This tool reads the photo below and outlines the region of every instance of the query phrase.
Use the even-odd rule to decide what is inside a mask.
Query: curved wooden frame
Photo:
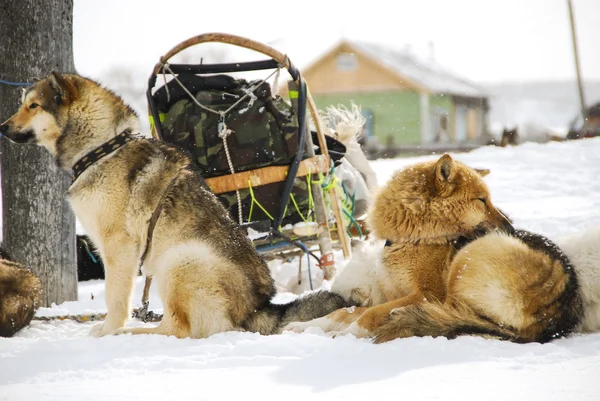
[[[180,43],[168,51],[155,66],[153,72],[156,75],[160,74],[164,65],[173,57],[182,51],[192,46],[204,43],[217,42],[245,48],[258,52],[270,57],[287,69],[294,68],[288,56],[269,46],[244,37],[222,33],[205,33],[188,39]],[[329,191],[332,208],[336,222],[339,240],[346,258],[350,257],[350,242],[347,234],[343,226],[343,219],[341,209],[340,195],[337,186],[333,186]],[[307,105],[316,129],[322,156],[320,161],[312,160],[313,164],[323,162],[327,165],[331,163],[325,136],[317,108],[308,89],[307,92]],[[226,180],[234,182],[224,185],[228,187],[236,187],[248,181],[248,177],[244,176],[244,172],[228,176],[216,177],[222,181]],[[329,245],[321,249],[322,253],[332,253],[331,240],[328,229],[325,235],[329,240]],[[255,170],[245,173],[251,173],[255,176],[265,174],[259,170],[272,169],[272,166]],[[153,137],[158,138],[155,128],[152,132]],[[287,167],[283,166],[284,172],[287,173]],[[214,181],[212,185],[216,185],[218,181]]]

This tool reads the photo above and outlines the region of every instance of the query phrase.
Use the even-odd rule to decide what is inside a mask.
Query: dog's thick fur
[[[29,269],[17,263],[10,261],[8,256],[0,248],[0,337],[12,337],[20,330],[28,325],[32,319],[37,309],[42,304],[43,289],[40,279]]]
[[[68,192],[68,198],[75,213],[100,254],[106,270],[106,298],[108,313],[105,321],[92,329],[92,334],[98,336],[123,333],[150,333],[199,338],[230,330],[249,330],[267,334],[278,333],[282,324],[294,320],[305,320],[324,315],[347,304],[341,296],[327,292],[320,292],[287,305],[274,305],[270,302],[275,293],[274,281],[265,262],[219,201],[209,190],[188,155],[164,142],[140,138],[129,143],[93,164],[73,183]],[[2,134],[17,143],[36,143],[48,149],[62,168],[69,169],[82,157],[126,130],[138,131],[137,115],[116,95],[91,80],[79,76],[54,73],[29,89],[19,110],[0,127]],[[130,297],[139,262],[147,243],[149,222],[159,203],[162,210],[155,227],[143,270],[158,286],[164,307],[163,319],[157,328],[123,328],[130,313]]]
[[[287,325],[286,330],[301,331],[313,325],[328,331],[339,331],[363,337],[374,337],[377,343],[408,336],[445,336],[450,338],[463,334],[487,335],[518,342],[545,342],[573,331],[580,322],[582,307],[576,275],[568,259],[558,247],[543,237],[519,230],[514,231],[508,218],[491,203],[489,191],[478,172],[444,154],[438,161],[421,163],[408,167],[395,175],[379,194],[370,215],[370,223],[376,237],[389,241],[387,247],[359,256],[358,264],[353,261],[334,283],[331,289],[365,307],[343,309],[313,321]]]
[[[580,292],[583,303],[583,318],[577,330],[584,333],[600,331],[600,245],[600,228],[592,226],[587,229],[577,233],[557,238],[556,242],[568,257],[572,264],[579,280]]]

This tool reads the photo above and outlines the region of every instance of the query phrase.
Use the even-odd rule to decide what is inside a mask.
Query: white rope
[[[200,103],[193,94],[192,94],[172,71],[169,66],[167,62],[163,64],[163,70],[167,69],[174,79],[190,97],[196,105],[205,110],[219,115],[223,118],[242,101],[251,94],[255,91],[261,86],[270,78],[279,71],[280,68],[278,68],[257,84],[247,90],[246,94],[224,111],[220,111],[212,109]]]
[[[273,83],[272,94],[275,95],[279,95],[279,85],[280,71],[281,67],[277,69],[275,77]]]
[[[167,101],[170,102],[170,92],[168,87],[167,84],[165,70],[165,66],[163,63],[162,73],[164,84],[165,89],[167,96]]]
[[[228,147],[226,139],[233,131],[227,128],[223,118],[223,121],[219,121],[219,125],[222,125],[218,135],[222,139],[227,159],[231,174],[235,174],[234,168]],[[238,217],[240,226],[243,223],[243,219],[241,197],[238,189],[235,189],[238,206]]]

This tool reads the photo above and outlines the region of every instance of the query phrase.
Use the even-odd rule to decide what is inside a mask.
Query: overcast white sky
[[[172,0],[75,0],[74,27],[75,63],[79,73],[93,77],[115,64],[139,66],[150,72],[158,57],[181,41],[197,34],[209,32],[225,32],[241,35],[263,42],[271,42],[301,67],[316,57],[342,37],[388,43],[403,47],[408,44],[417,54],[428,55],[430,41],[434,43],[435,58],[440,63],[466,77],[479,82],[574,79],[575,73],[566,0],[368,0],[358,1],[320,0],[279,1],[265,0],[210,0],[194,1]],[[600,0],[573,0],[575,11],[583,75],[585,79],[600,81]]]

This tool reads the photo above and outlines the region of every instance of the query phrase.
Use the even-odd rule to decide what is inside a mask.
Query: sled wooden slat
[[[284,181],[287,175],[288,170],[288,166],[270,166],[262,168],[228,175],[204,179],[213,193],[220,194],[241,189],[247,189],[250,184],[255,187]],[[300,164],[297,177],[305,176],[309,173],[325,173],[329,171],[328,157],[322,155],[319,155],[303,160]]]

